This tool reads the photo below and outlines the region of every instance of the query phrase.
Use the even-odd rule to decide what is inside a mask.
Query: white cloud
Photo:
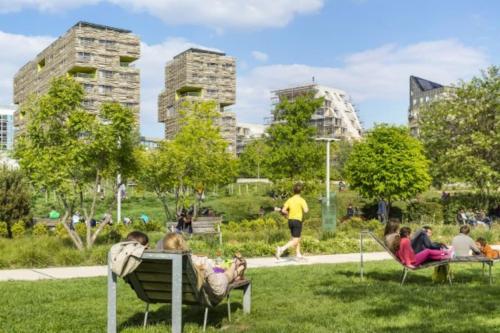
[[[84,5],[92,5],[97,3],[102,0],[0,0],[0,13],[18,12],[24,9],[34,9],[45,12],[61,12],[65,10],[72,9],[80,7]]]
[[[228,0],[224,1],[218,0],[100,0],[0,0],[0,13],[15,12],[24,9],[35,9],[40,11],[59,12],[101,2],[109,2],[128,10],[139,12],[145,12],[160,19],[168,24],[188,24],[209,26],[219,32],[228,27],[249,28],[282,27],[288,24],[295,16],[313,13],[319,11],[323,6],[324,0]]]
[[[238,92],[236,109],[242,121],[262,122],[263,117],[269,117],[271,90],[300,84],[311,83],[311,78],[315,77],[317,83],[344,90],[353,97],[354,102],[382,101],[391,103],[404,101],[408,99],[408,81],[410,75],[415,75],[444,84],[451,84],[460,79],[466,79],[477,73],[488,65],[488,56],[481,50],[468,47],[456,40],[451,39],[417,43],[406,46],[400,46],[392,44],[352,54],[346,57],[342,66],[336,67],[318,67],[299,64],[284,64],[260,66],[254,68],[246,75],[238,80]],[[380,115],[369,114],[371,110],[361,110],[362,114],[368,114],[371,119],[385,119]]]
[[[257,60],[262,62],[266,62],[268,59],[268,55],[266,53],[259,51],[252,51],[252,57]]]
[[[22,66],[33,58],[54,40],[54,37],[44,36],[33,36],[35,37],[7,33],[0,31],[0,50],[4,50],[0,54],[0,104],[9,105],[13,103],[13,78],[15,74]]]

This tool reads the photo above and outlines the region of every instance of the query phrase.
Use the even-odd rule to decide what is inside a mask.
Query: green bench
[[[182,333],[182,304],[198,306],[205,308],[203,327],[205,332],[208,315],[208,309],[218,305],[212,303],[204,289],[197,290],[197,274],[191,260],[190,252],[174,251],[146,250],[141,257],[142,261],[135,271],[123,278],[128,282],[136,293],[137,297],[146,303],[146,307],[144,319],[144,325],[146,327],[150,304],[163,303],[171,304],[172,333]],[[111,271],[110,260],[108,256],[108,316],[107,333],[116,333],[117,328],[116,307],[116,290],[117,276]],[[232,290],[243,290],[243,313],[250,313],[251,307],[251,282],[247,280],[242,280],[229,285],[226,296],[227,301],[228,317],[231,321],[230,295]]]

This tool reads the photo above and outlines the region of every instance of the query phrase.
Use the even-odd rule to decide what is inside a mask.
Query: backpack
[[[141,258],[144,251],[146,247],[135,241],[127,241],[118,243],[112,246],[110,250],[111,269],[114,273],[120,277],[123,277],[131,273],[138,267],[141,262]]]
[[[446,282],[450,279],[452,278],[452,274],[450,265],[449,264],[446,264],[435,267],[434,270],[432,277],[433,282],[440,283]]]

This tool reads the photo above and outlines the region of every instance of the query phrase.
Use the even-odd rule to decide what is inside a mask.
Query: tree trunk
[[[80,237],[76,231],[71,229],[68,225],[67,222],[68,217],[70,216],[70,212],[66,210],[65,214],[61,220],[62,225],[63,225],[71,239],[77,248],[78,250],[82,251],[84,250],[84,246],[82,241]]]

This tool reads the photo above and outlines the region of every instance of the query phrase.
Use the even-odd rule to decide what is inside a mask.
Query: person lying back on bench
[[[228,267],[222,267],[209,258],[191,254],[191,259],[195,267],[197,272],[204,280],[205,289],[211,301],[217,303],[221,301],[226,294],[229,285],[235,281],[243,279],[243,275],[246,268],[246,261],[238,252]],[[185,251],[189,249],[182,235],[175,233],[168,233],[163,240],[163,250],[178,250]]]
[[[419,266],[425,262],[431,260],[443,260],[451,258],[452,255],[451,250],[439,250],[425,249],[420,252],[416,254],[415,253],[411,245],[410,237],[411,233],[411,229],[408,227],[402,227],[400,230],[400,237],[399,246],[396,254],[400,261],[406,266],[410,268],[415,268]]]

